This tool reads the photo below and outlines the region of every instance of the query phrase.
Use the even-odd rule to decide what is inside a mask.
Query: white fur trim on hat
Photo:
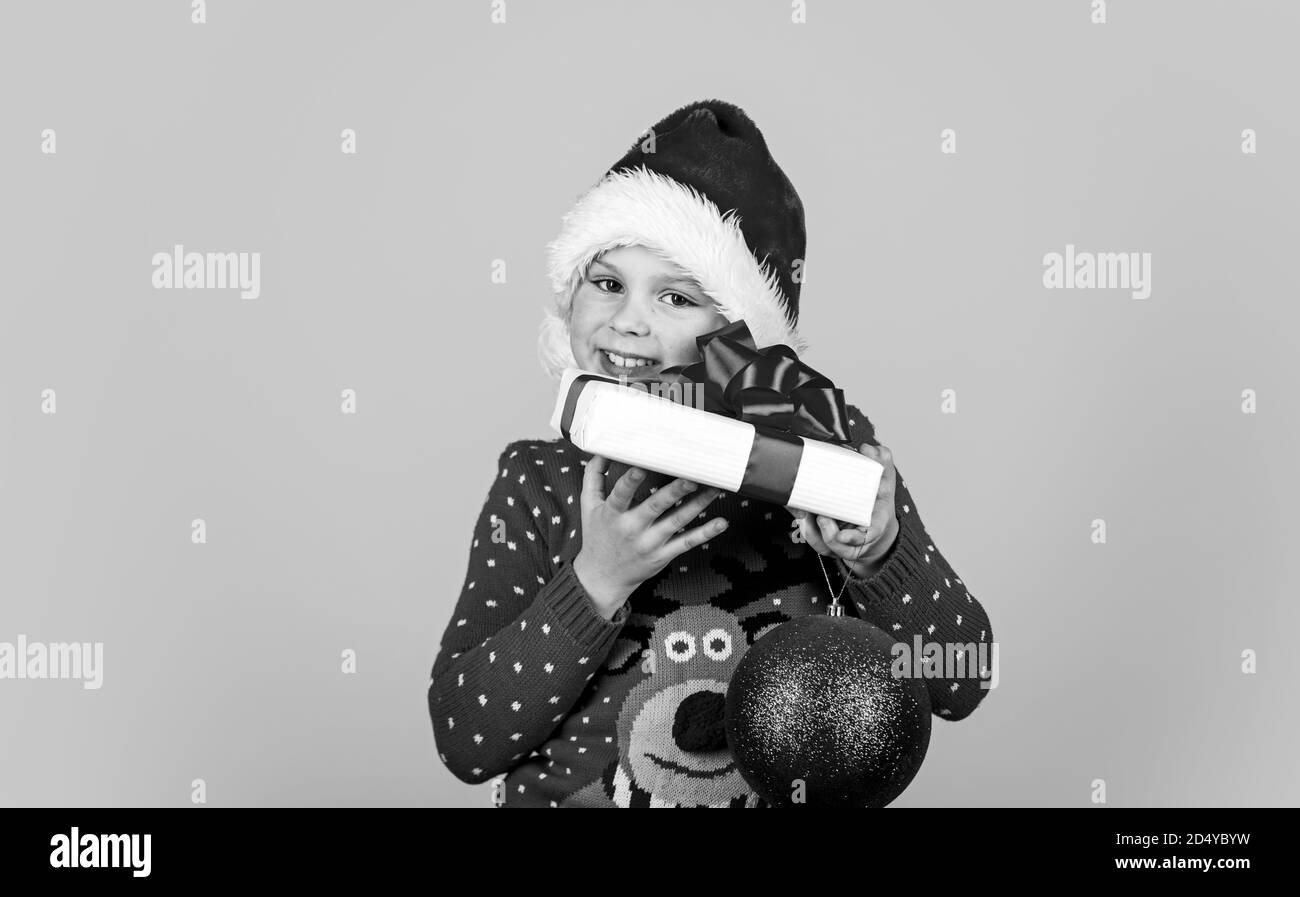
[[[744,318],[758,348],[784,342],[801,355],[807,348],[790,314],[776,274],[749,250],[734,209],[722,214],[716,204],[690,186],[641,166],[609,173],[583,195],[564,217],[560,235],[548,245],[548,271],[555,298],[540,328],[538,354],[544,368],[557,380],[565,367],[576,366],[567,322],[572,299],[592,260],[605,251],[621,246],[640,245],[655,250],[693,276],[729,323]]]

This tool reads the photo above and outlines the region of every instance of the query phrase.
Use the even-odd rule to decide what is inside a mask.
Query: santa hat
[[[792,184],[773,159],[757,126],[738,106],[719,100],[701,100],[677,109],[642,135],[596,184],[583,193],[563,219],[560,235],[548,245],[548,271],[555,298],[541,326],[538,355],[545,369],[557,380],[565,367],[576,366],[567,320],[572,300],[592,261],[604,251],[627,245],[643,245],[692,275],[728,321],[745,320],[757,347],[785,343],[801,354],[807,347],[796,329],[806,236],[802,203]]]

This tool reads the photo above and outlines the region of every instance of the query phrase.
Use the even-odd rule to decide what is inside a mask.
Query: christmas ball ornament
[[[844,613],[837,601],[826,615],[815,614],[785,622],[759,638],[747,651],[731,677],[725,698],[725,734],[741,775],[753,790],[774,806],[884,807],[897,798],[917,774],[929,745],[932,709],[923,679],[892,675],[894,640],[878,628]]]

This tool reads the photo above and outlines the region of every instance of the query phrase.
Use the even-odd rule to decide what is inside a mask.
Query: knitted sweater
[[[720,515],[731,523],[723,533],[679,556],[635,590],[610,621],[601,616],[571,567],[581,545],[581,491],[584,465],[592,456],[565,439],[512,441],[498,458],[497,473],[475,526],[466,577],[432,670],[427,700],[440,760],[462,781],[476,784],[504,775],[504,806],[766,806],[738,773],[726,744],[722,721],[726,684],[748,647],[772,627],[802,614],[825,613],[829,602],[827,573],[838,593],[848,569],[827,559],[824,573],[812,546],[792,539],[794,520],[783,507],[727,492],[709,503],[694,525]],[[896,466],[897,539],[870,580],[849,579],[841,600],[847,614],[857,615],[912,647],[920,642],[975,647],[983,659],[994,638],[987,615],[933,543]],[[952,721],[967,717],[985,696],[989,663],[955,665],[965,677],[924,677],[935,716]],[[867,416],[849,405],[852,445],[878,444]],[[953,673],[947,665],[926,672]]]

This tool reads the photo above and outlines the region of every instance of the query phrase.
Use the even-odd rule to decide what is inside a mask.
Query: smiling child
[[[774,627],[804,614],[824,614],[833,595],[843,595],[844,607],[899,641],[960,645],[958,656],[973,658],[994,641],[988,617],[927,534],[912,496],[865,414],[849,405],[852,446],[885,466],[870,527],[840,527],[833,521],[676,478],[640,497],[649,474],[634,467],[607,484],[608,462],[561,439],[522,439],[504,447],[475,527],[464,584],[433,667],[427,701],[440,759],[459,780],[477,784],[503,775],[504,806],[595,807],[766,807],[741,776],[726,743],[723,718],[728,681],[748,647]],[[540,329],[539,358],[554,379],[568,366],[640,379],[699,359],[696,337],[743,318],[758,347],[783,343],[802,353],[808,348],[797,329],[805,238],[803,205],[751,119],[733,104],[710,99],[681,107],[662,120],[577,201],[548,250],[554,301]],[[987,692],[988,668],[941,671],[925,680],[935,716],[955,722],[971,714]]]

